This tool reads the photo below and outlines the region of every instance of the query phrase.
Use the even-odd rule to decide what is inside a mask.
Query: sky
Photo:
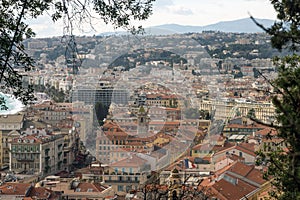
[[[147,27],[164,24],[172,24],[189,25],[202,26],[224,21],[230,21],[244,18],[248,18],[250,14],[256,18],[265,19],[276,19],[276,14],[273,7],[270,2],[270,0],[157,0],[154,2],[153,13],[150,18],[145,21],[133,23],[136,25],[143,25],[143,27]],[[37,34],[37,37],[44,37],[61,36],[63,33],[63,22],[52,23],[50,18],[47,14],[34,20],[30,20],[30,25]],[[75,28],[74,34],[79,35],[92,35],[104,32],[113,32],[115,31],[111,25],[105,25],[101,20],[93,20],[93,25],[94,31],[89,25],[80,30]]]

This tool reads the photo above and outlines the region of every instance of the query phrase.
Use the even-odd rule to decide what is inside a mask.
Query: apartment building
[[[44,101],[43,103],[32,106],[32,109],[39,112],[41,117],[39,118],[43,121],[50,124],[55,125],[63,120],[70,118],[71,118],[72,114],[72,104],[70,103],[57,103],[50,101]]]
[[[10,115],[0,115],[0,164],[0,168],[4,168],[9,166],[9,141],[11,141],[11,139],[15,137],[19,137],[21,128],[23,127],[24,115],[25,114],[19,113],[18,114]]]
[[[109,171],[104,173],[103,177],[104,183],[110,185],[115,192],[119,195],[123,195],[132,190],[136,190],[140,188],[141,184],[143,184],[147,179],[147,173],[151,168],[149,164],[147,164],[147,160],[141,158],[133,154],[130,154],[129,157],[126,157],[121,160],[110,165]]]
[[[252,102],[245,100],[241,100],[241,101],[225,99],[223,100],[204,100],[200,101],[199,106],[199,110],[204,110],[209,112],[210,113],[214,112],[214,115],[215,119],[227,119],[233,117],[237,115],[243,116],[247,116],[250,110],[254,109],[255,117],[259,120],[260,120],[264,122],[269,122],[273,120],[274,118],[275,112],[275,108],[272,103],[268,102]]]
[[[35,174],[40,174],[44,175],[54,173],[58,171],[63,169],[63,152],[64,138],[62,134],[55,135],[45,134],[45,132],[37,130],[33,130],[33,132],[31,135],[27,134],[21,136],[13,139],[9,144],[9,157],[10,155],[9,167],[10,171],[21,173],[20,172]]]

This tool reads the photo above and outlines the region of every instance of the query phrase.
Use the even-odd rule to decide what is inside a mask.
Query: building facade
[[[254,110],[255,117],[259,120],[263,121],[264,122],[269,122],[274,120],[275,110],[275,108],[272,103],[266,102],[256,102],[238,101],[232,100],[234,101],[226,100],[219,100],[215,101],[211,100],[202,100],[199,104],[199,110],[204,110],[209,112],[210,113],[214,112],[214,115],[215,119],[226,119],[231,118],[238,115],[243,116],[247,116],[250,110]]]
[[[24,114],[20,113],[12,115],[0,115],[0,137],[1,141],[0,146],[0,168],[5,168],[9,166],[9,142],[12,138],[17,137],[20,135],[20,130],[21,130],[23,126]]]
[[[12,140],[9,145],[10,154],[9,170],[20,173],[40,174],[43,175],[54,173],[58,171],[63,169],[63,151],[64,137],[61,135],[24,135],[26,136],[21,136]]]

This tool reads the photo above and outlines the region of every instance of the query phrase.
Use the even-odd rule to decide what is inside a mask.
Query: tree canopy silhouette
[[[277,190],[273,191],[272,195],[278,199],[300,199],[300,94],[300,56],[296,53],[299,49],[300,39],[300,31],[299,27],[300,23],[300,17],[299,13],[300,9],[300,1],[296,0],[271,0],[277,15],[278,20],[269,28],[264,28],[261,24],[257,23],[253,17],[252,18],[256,24],[265,30],[271,37],[272,46],[280,50],[287,49],[290,51],[290,55],[282,57],[275,57],[274,62],[277,68],[278,76],[275,80],[266,80],[274,87],[273,102],[276,108],[276,123],[270,125],[276,128],[278,133],[277,137],[282,138],[287,147],[286,149],[278,148],[278,150],[266,154],[262,152],[258,152],[259,158],[258,160],[259,164],[265,162],[268,167],[268,170],[265,175],[266,178],[273,178],[272,182]]]

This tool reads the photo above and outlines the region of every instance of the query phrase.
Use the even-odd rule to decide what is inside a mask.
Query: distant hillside
[[[230,32],[239,33],[252,33],[263,32],[263,30],[258,27],[250,18],[243,18],[245,19],[240,19],[231,21],[227,21],[219,22],[214,24],[203,26],[191,26],[187,25],[171,24],[166,24],[150,27],[145,28],[146,33],[154,35],[165,35],[177,33],[186,33],[193,32],[212,31]],[[274,22],[274,20],[266,19],[257,19],[258,22],[262,24],[266,27],[270,27]],[[115,32],[115,34],[126,34],[126,32]],[[108,33],[103,33],[100,35],[110,35],[114,33],[112,33],[106,34]]]
[[[175,33],[184,33],[193,32],[212,31],[230,32],[241,33],[252,33],[263,32],[263,30],[258,27],[250,18],[245,18],[243,19],[242,19],[231,21],[218,22],[218,23],[205,26],[189,26],[174,24],[167,24],[146,28],[146,33],[156,34],[160,33],[161,34],[170,34],[170,32]],[[257,19],[258,22],[262,24],[266,27],[270,27],[274,22],[274,20],[266,19]]]
[[[123,54],[110,64],[108,68],[110,69],[114,69],[116,67],[120,66],[124,67],[124,70],[127,71],[131,69],[136,67],[137,63],[139,63],[139,65],[143,65],[147,62],[154,61],[165,61],[171,63],[179,63],[183,62],[184,64],[188,62],[185,58],[181,58],[180,56],[169,51],[164,50],[160,49],[150,50],[141,49],[137,49],[130,53]]]

